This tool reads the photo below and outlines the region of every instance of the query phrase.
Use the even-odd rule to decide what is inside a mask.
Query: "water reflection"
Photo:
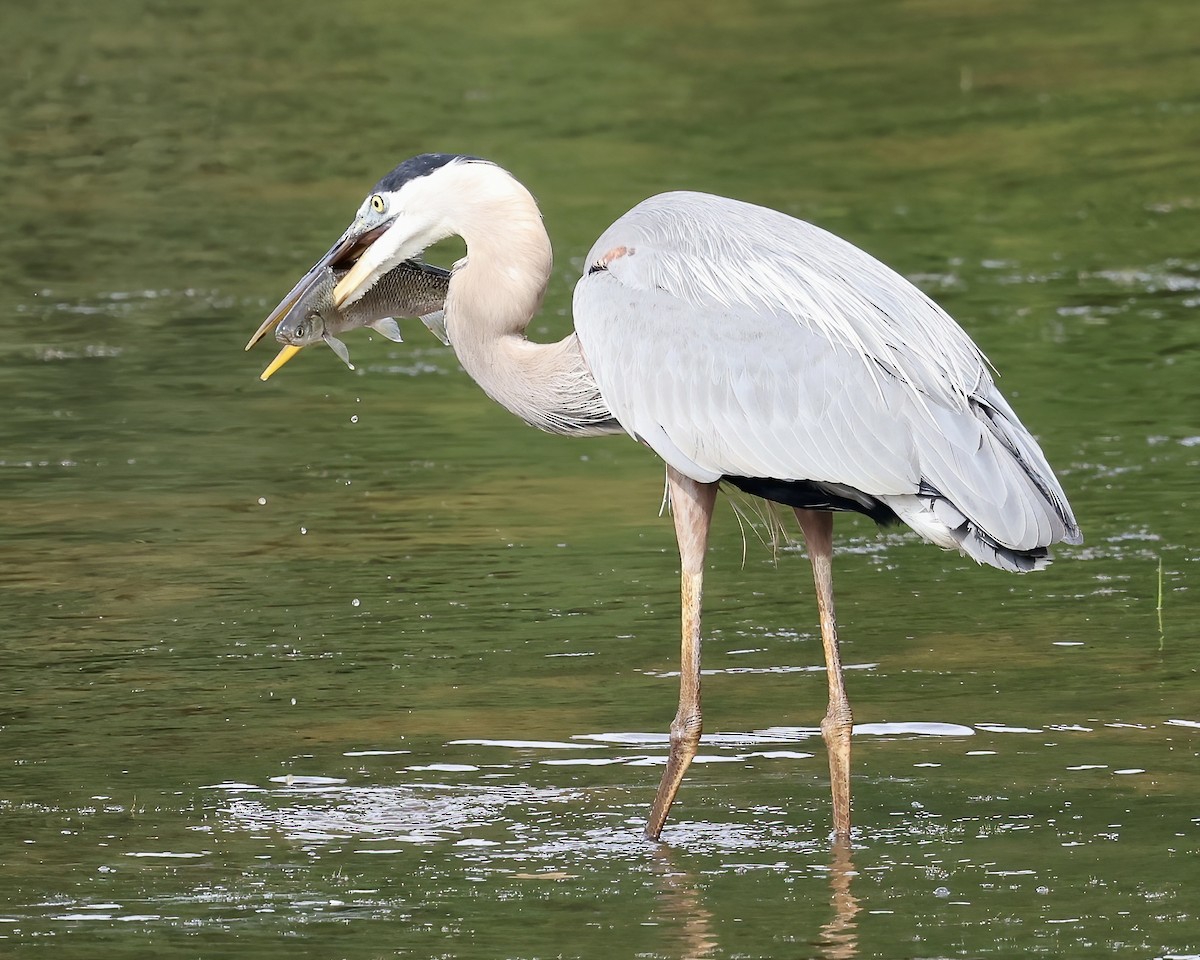
[[[851,882],[856,875],[852,857],[852,849],[849,841],[838,839],[833,842],[829,871],[833,917],[821,929],[821,955],[832,960],[848,960],[858,954],[858,942],[855,918],[860,910],[860,903],[851,890]]]
[[[698,878],[678,865],[676,852],[669,843],[654,845],[652,856],[659,882],[657,907],[652,919],[670,926],[678,938],[673,955],[685,960],[700,960],[713,954],[720,944],[715,931],[713,913],[705,904]],[[819,956],[828,960],[850,960],[858,955],[858,939],[856,918],[862,907],[850,887],[856,874],[850,841],[836,840],[831,845],[828,873],[832,916],[821,927],[813,942]]]
[[[700,960],[711,955],[719,943],[713,929],[713,914],[704,904],[695,876],[678,868],[669,844],[655,843],[652,849],[652,861],[659,879],[658,897],[653,919],[669,926],[678,936],[676,955],[682,960]]]

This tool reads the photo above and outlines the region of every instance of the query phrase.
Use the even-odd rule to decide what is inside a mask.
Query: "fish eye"
[[[307,334],[308,326],[307,320],[302,320],[297,322],[294,329],[293,336],[299,338],[304,336]]]
[[[384,198],[380,194],[371,195],[370,202],[370,206],[376,213],[380,213],[384,212],[386,205]]]

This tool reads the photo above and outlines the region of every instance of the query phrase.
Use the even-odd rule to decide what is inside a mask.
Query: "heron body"
[[[348,269],[334,292],[339,306],[354,302],[395,265],[451,234],[464,238],[468,256],[455,267],[445,302],[446,333],[463,367],[492,398],[535,427],[570,436],[624,431],[665,460],[681,562],[682,638],[681,690],[667,765],[645,831],[657,838],[700,738],[700,634],[704,559],[717,490],[721,481],[795,509],[812,561],[829,685],[829,705],[822,728],[830,756],[835,832],[844,838],[850,830],[849,754],[852,716],[842,681],[831,574],[833,512],[849,510],[905,523],[927,540],[1004,570],[1025,571],[1045,566],[1050,544],[1082,540],[1071,509],[1039,446],[998,391],[979,348],[945,312],[904,278],[844,240],[783,213],[730,199],[688,191],[648,198],[619,219],[594,244],[573,297],[575,332],[554,345],[530,342],[523,333],[539,306],[551,272],[551,248],[535,200],[515,178],[489,161],[449,155],[425,155],[403,163],[377,184],[348,230],[263,324],[251,345],[302,296],[305,283],[331,266]]]
[[[602,395],[619,422],[679,472],[702,483],[728,478],[751,491],[774,490],[774,498],[798,507],[854,509],[882,518],[894,515],[931,541],[1001,568],[1025,570],[1044,562],[1047,546],[1076,530],[1064,495],[1036,443],[997,391],[980,351],[952,319],[906,280],[857,248],[818,228],[775,211],[704,193],[668,193],[644,201],[610,227],[591,250],[588,272],[575,288],[574,309],[578,334]]]

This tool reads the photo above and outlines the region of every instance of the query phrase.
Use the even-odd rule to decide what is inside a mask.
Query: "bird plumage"
[[[950,317],[912,284],[864,252],[827,232],[776,211],[716,196],[678,191],[649,198],[617,221],[594,244],[574,297],[575,328],[602,395],[620,424],[683,474],[703,482],[732,477],[813,482],[867,507],[880,503],[927,539],[1003,569],[1027,569],[1044,563],[1051,542],[1078,540],[1078,530],[1064,494],[1034,440],[999,393],[980,350]]]

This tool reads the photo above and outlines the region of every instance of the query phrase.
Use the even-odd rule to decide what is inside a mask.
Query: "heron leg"
[[[831,779],[834,830],[836,838],[847,839],[850,833],[850,761],[853,714],[845,690],[838,642],[832,578],[832,554],[833,514],[825,511],[812,511],[797,508],[795,512],[806,542],[814,577],[828,681],[829,696],[828,709],[820,727],[828,751]]]
[[[718,484],[697,482],[668,467],[667,472],[671,506],[681,560],[681,608],[682,634],[679,705],[670,730],[670,754],[645,829],[648,839],[658,839],[684,775],[697,751],[702,729],[700,679],[702,585],[709,530]]]

